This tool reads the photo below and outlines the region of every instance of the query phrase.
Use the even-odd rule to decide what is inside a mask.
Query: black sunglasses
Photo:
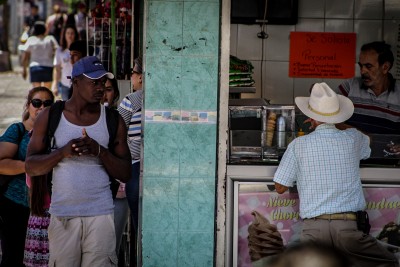
[[[51,106],[53,103],[53,101],[51,100],[47,100],[43,101],[39,99],[32,99],[31,102],[32,106],[36,108],[40,108],[43,105],[45,107]]]

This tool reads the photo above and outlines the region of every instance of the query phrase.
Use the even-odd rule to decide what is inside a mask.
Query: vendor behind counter
[[[371,136],[371,146],[372,152],[370,161],[376,159],[380,159],[381,164],[386,159],[391,161],[391,163],[395,163],[396,159],[400,160],[400,83],[393,76],[390,72],[394,62],[394,57],[390,45],[382,41],[364,44],[361,48],[358,64],[359,65],[361,77],[354,77],[343,82],[336,90],[337,93],[344,95],[351,99],[355,107],[354,115],[345,123],[362,131]],[[347,127],[342,125],[341,127]]]

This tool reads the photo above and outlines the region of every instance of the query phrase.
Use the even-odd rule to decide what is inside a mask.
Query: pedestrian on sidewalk
[[[134,65],[131,76],[131,82],[134,92],[127,95],[125,97],[119,105],[118,110],[123,118],[128,130],[128,135],[127,140],[131,154],[132,160],[132,179],[126,184],[125,189],[131,214],[131,238],[133,246],[131,246],[131,258],[134,262],[136,259],[136,245],[139,232],[138,233],[139,195],[140,161],[141,151],[141,131],[142,127],[141,122],[141,118],[143,95],[142,84],[143,86],[143,79],[142,58],[140,56],[134,60]]]
[[[23,263],[25,239],[29,215],[28,192],[25,176],[25,157],[28,143],[30,139],[28,133],[33,127],[35,121],[39,113],[46,107],[51,105],[54,101],[54,97],[51,91],[44,87],[36,87],[29,91],[26,102],[24,106],[23,118],[22,122],[14,123],[8,127],[4,134],[0,138],[0,174],[12,176],[4,193],[0,197],[1,237],[2,260],[0,266],[5,267],[19,267],[25,266]]]
[[[66,24],[67,20],[67,14],[66,14],[62,11],[60,6],[56,3],[53,7],[53,14],[52,14],[47,17],[45,25],[46,25],[46,34],[50,35],[54,37],[59,44],[60,42],[62,30]]]
[[[32,33],[33,31],[33,27],[36,21],[42,21],[42,20],[39,14],[39,9],[38,5],[34,4],[31,4],[30,11],[30,15],[26,16],[24,19],[24,27],[28,34],[28,38]]]
[[[72,43],[78,39],[78,33],[76,28],[72,25],[67,25],[63,28],[61,37],[60,46],[56,50],[54,58],[54,67],[55,67],[53,87],[52,90],[56,96],[61,96],[61,99],[65,101],[69,99],[71,83],[70,79],[67,77],[71,76],[72,68],[71,57],[69,48]]]
[[[54,135],[54,145],[50,154],[46,154],[46,144],[42,141],[47,137],[49,112],[48,108],[39,116],[34,126],[34,130],[28,147],[26,163],[27,172],[31,177],[45,174],[53,170],[52,185],[52,192],[50,210],[51,218],[48,232],[50,257],[49,266],[117,266],[117,257],[115,253],[116,241],[114,223],[114,208],[109,176],[116,177],[125,183],[130,179],[131,165],[131,159],[126,140],[126,128],[120,115],[116,113],[118,121],[117,129],[112,129],[115,135],[108,131],[108,127],[105,107],[100,103],[103,97],[107,78],[113,78],[112,74],[105,71],[104,67],[98,58],[92,56],[83,58],[74,64],[71,77],[73,88],[72,98],[65,102],[61,117]],[[110,135],[115,137],[110,141]]]
[[[45,35],[46,29],[44,22],[37,21],[34,26],[33,36],[29,37],[24,47],[24,51],[22,57],[22,61],[23,69],[22,76],[25,80],[27,77],[27,68],[29,65],[29,73],[30,81],[33,87],[43,86],[50,89],[52,88],[53,74],[53,67],[54,51],[58,48],[58,44],[54,37],[50,35]]]

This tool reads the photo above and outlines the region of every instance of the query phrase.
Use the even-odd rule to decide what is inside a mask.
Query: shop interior
[[[395,63],[391,72],[396,79],[400,78],[399,58],[400,14],[400,4],[397,0],[379,1],[342,0],[338,1],[303,0],[293,1],[254,0],[250,1],[231,0],[229,100],[228,122],[229,134],[227,161],[226,198],[226,266],[268,266],[267,262],[259,258],[251,258],[249,251],[249,226],[255,221],[255,214],[260,214],[277,226],[285,246],[297,242],[299,237],[298,195],[295,188],[282,195],[276,193],[272,179],[281,158],[287,146],[294,138],[309,133],[308,126],[304,124],[305,117],[295,108],[294,99],[298,96],[308,96],[311,85],[318,82],[325,82],[332,88],[338,87],[345,78],[326,77],[315,75],[299,78],[291,72],[291,47],[297,34],[301,35],[307,32],[315,34],[349,34],[354,36],[352,56],[346,60],[350,65],[351,76],[359,76],[358,54],[362,45],[370,42],[383,40],[390,45],[395,56]],[[381,238],[385,234],[386,224],[392,221],[400,224],[396,209],[372,206],[377,203],[384,203],[388,199],[399,202],[400,196],[399,178],[400,156],[382,154],[382,147],[393,140],[400,141],[400,136],[375,136],[374,140],[372,158],[361,163],[360,173],[372,226],[371,235]],[[279,12],[271,12],[278,6]],[[270,114],[275,114],[275,118],[271,118]]]
[[[255,158],[265,161],[274,161],[282,155],[285,147],[292,139],[309,131],[309,125],[304,125],[305,117],[295,109],[294,98],[298,96],[308,96],[311,85],[318,82],[325,82],[332,88],[336,88],[347,78],[359,75],[358,54],[362,45],[369,42],[382,40],[391,45],[393,53],[397,58],[391,72],[395,78],[400,79],[399,58],[399,35],[400,4],[395,1],[338,1],[296,0],[291,1],[259,0],[246,1],[242,0],[231,0],[229,95],[230,137],[229,160],[236,163],[238,158],[248,161]],[[295,34],[306,35],[307,33],[333,35],[326,38],[327,42],[340,43],[342,34],[353,38],[353,47],[350,57],[343,60],[351,69],[337,79],[334,75],[324,75],[320,73],[302,73],[305,75],[294,75],[290,73],[293,67],[293,54],[300,47],[295,47]],[[273,141],[267,139],[268,115],[275,112],[278,116],[284,115],[286,121],[281,121],[280,130],[285,129],[285,141],[280,141],[276,132]],[[398,165],[398,160],[381,153],[373,153],[374,157],[379,158],[379,164],[390,165]],[[339,49],[334,54],[338,57],[346,52]],[[273,131],[277,131],[279,126],[274,126]],[[278,148],[271,152],[271,147]],[[311,53],[315,52],[311,46]]]

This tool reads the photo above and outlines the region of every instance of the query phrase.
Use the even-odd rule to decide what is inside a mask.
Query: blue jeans
[[[122,238],[123,233],[128,220],[128,206],[127,199],[125,198],[115,198],[114,201],[114,219],[116,238],[116,254],[119,255],[119,250]]]
[[[64,85],[60,82],[57,85],[58,91],[61,96],[62,100],[64,100],[65,101],[69,99],[70,89],[71,88]]]
[[[139,200],[139,188],[140,166],[140,162],[137,162],[132,164],[132,174],[131,178],[126,184],[125,189],[129,207],[131,212],[131,219],[132,227],[136,236],[137,236],[138,232],[138,222]]]

